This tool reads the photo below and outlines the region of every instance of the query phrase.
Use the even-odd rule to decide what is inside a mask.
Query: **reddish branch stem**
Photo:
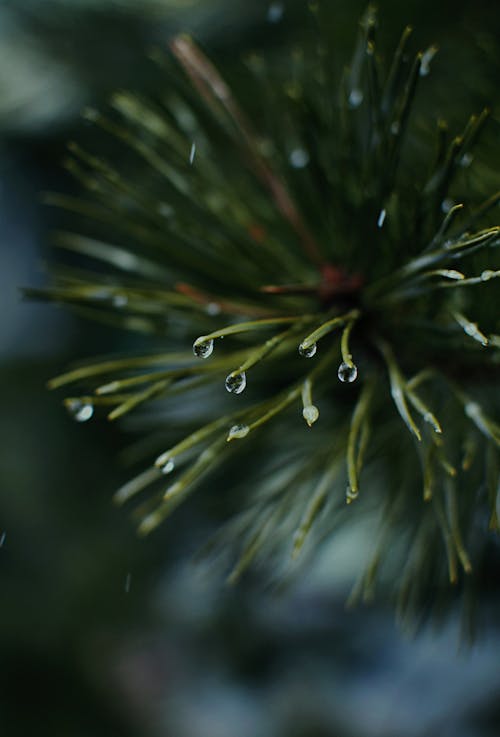
[[[324,265],[324,259],[316,241],[306,225],[284,184],[271,168],[259,149],[258,137],[241,109],[232,95],[231,91],[214,66],[195,43],[188,36],[178,36],[171,41],[170,46],[172,52],[181,65],[204,100],[217,113],[224,110],[240,132],[249,156],[250,163],[256,174],[271,194],[278,209],[297,234],[304,250],[310,261],[320,268]]]

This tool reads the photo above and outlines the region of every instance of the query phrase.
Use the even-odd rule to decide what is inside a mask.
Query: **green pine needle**
[[[124,91],[114,96],[107,111],[86,114],[124,155],[108,160],[71,143],[66,166],[83,185],[82,197],[48,196],[48,200],[81,221],[82,232],[59,232],[55,245],[80,259],[80,265],[56,267],[54,287],[35,295],[67,304],[83,313],[127,328],[164,335],[166,320],[176,328],[176,340],[165,335],[166,352],[105,361],[75,369],[52,380],[49,387],[82,387],[65,403],[78,421],[105,413],[112,420],[142,406],[157,426],[156,409],[180,399],[191,415],[204,390],[199,426],[182,435],[115,495],[119,504],[152,492],[138,527],[143,535],[157,527],[212,471],[236,452],[247,454],[240,514],[223,530],[225,544],[242,552],[229,579],[236,580],[251,563],[291,554],[295,559],[306,543],[311,547],[339,520],[348,525],[359,507],[381,510],[381,540],[356,591],[368,599],[393,547],[399,557],[393,579],[403,613],[418,601],[430,570],[433,584],[472,573],[479,548],[476,520],[486,513],[493,534],[498,531],[499,451],[499,287],[500,226],[490,222],[500,194],[482,200],[465,175],[488,113],[471,116],[462,133],[450,140],[443,120],[437,123],[437,155],[430,151],[417,131],[416,99],[423,94],[435,46],[409,59],[410,30],[406,28],[390,64],[385,64],[376,44],[377,17],[371,8],[363,17],[353,59],[345,71],[332,69],[327,35],[313,48],[293,52],[288,80],[254,57],[247,64],[257,78],[255,91],[278,130],[262,136],[218,71],[190,37],[174,38],[170,56],[155,55],[168,79],[155,100]],[[272,78],[272,98],[265,102],[260,77]]]

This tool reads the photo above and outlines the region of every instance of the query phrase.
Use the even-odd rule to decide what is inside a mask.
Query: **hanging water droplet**
[[[196,152],[196,144],[194,141],[191,146],[189,157],[189,164],[191,165],[193,164]]]
[[[313,342],[310,346],[305,346],[302,342],[298,348],[300,355],[306,358],[312,358],[316,354],[317,350],[317,344]]]
[[[400,130],[400,125],[399,121],[394,121],[391,123],[390,130],[391,134],[395,136],[399,134]]]
[[[454,205],[454,201],[450,198],[446,198],[442,201],[441,206],[441,208],[442,212],[446,214],[451,210]]]
[[[318,408],[314,405],[308,405],[303,408],[302,413],[303,417],[310,428],[316,421],[319,417],[319,412]]]
[[[353,364],[349,365],[348,363],[343,361],[340,365],[338,369],[338,377],[341,382],[346,383],[351,383],[355,381],[357,377],[358,372],[357,367]]]
[[[83,402],[79,400],[69,400],[66,404],[68,411],[74,419],[78,422],[85,422],[91,419],[93,415],[94,411],[93,405],[89,402]]]
[[[250,429],[248,425],[244,424],[234,424],[230,429],[227,437],[227,441],[230,441],[234,439],[239,439],[243,438],[248,434]]]
[[[206,359],[212,354],[214,346],[214,342],[212,338],[207,340],[202,337],[198,337],[193,344],[193,352],[196,357]]]
[[[346,489],[346,500],[347,504],[349,504],[357,498],[359,494],[359,490],[357,489],[353,489],[349,484]]]
[[[377,222],[377,226],[378,228],[382,228],[384,224],[386,217],[386,212],[385,208],[380,211]]]
[[[167,474],[172,473],[175,467],[175,460],[171,458],[166,461],[161,470],[163,474]]]
[[[348,102],[349,106],[354,109],[359,107],[363,101],[364,97],[362,90],[358,88],[353,88],[349,95]]]
[[[239,394],[245,390],[246,384],[246,376],[245,371],[241,373],[231,373],[226,377],[225,386],[226,390],[231,393]]]
[[[289,156],[289,160],[292,167],[298,169],[306,167],[309,162],[309,155],[307,151],[301,148],[297,148],[292,150]]]
[[[267,20],[271,23],[275,23],[279,22],[282,18],[284,14],[284,3],[276,1],[271,3],[268,8],[267,15]]]

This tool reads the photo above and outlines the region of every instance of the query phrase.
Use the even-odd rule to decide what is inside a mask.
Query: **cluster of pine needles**
[[[369,597],[390,558],[400,610],[405,613],[429,592],[468,577],[498,525],[500,425],[494,419],[500,407],[498,379],[500,352],[498,294],[500,227],[494,224],[500,193],[481,199],[473,151],[489,116],[486,110],[469,118],[462,132],[452,137],[441,118],[431,144],[421,133],[416,101],[424,92],[436,47],[411,55],[411,29],[405,29],[389,63],[377,50],[375,11],[366,11],[350,65],[339,71],[325,33],[292,53],[277,73],[256,53],[246,59],[247,80],[261,106],[256,127],[216,68],[190,37],[173,38],[169,54],[153,53],[153,61],[163,69],[166,81],[155,97],[123,92],[114,95],[106,112],[86,111],[87,119],[110,140],[110,155],[99,155],[71,143],[66,166],[85,188],[83,196],[50,195],[48,199],[83,224],[77,232],[58,232],[55,243],[70,257],[54,268],[54,286],[36,295],[70,305],[83,314],[164,338],[165,351],[101,360],[71,370],[49,382],[52,389],[73,387],[65,405],[79,422],[102,415],[113,421],[141,407],[159,439],[162,427],[170,439],[139,474],[116,492],[116,502],[142,499],[137,508],[139,533],[150,533],[222,463],[216,483],[229,489],[235,511],[219,536],[238,555],[229,579],[236,580],[251,563],[287,569],[306,544],[310,548],[365,510],[378,520],[371,561],[353,593]]]

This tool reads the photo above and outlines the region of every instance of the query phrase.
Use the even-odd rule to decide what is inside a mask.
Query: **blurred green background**
[[[82,134],[81,109],[87,105],[98,107],[115,88],[147,89],[150,82],[147,51],[181,30],[193,32],[230,76],[242,55],[257,48],[278,59],[283,46],[299,36],[304,1],[220,0],[4,0],[0,4],[0,284],[2,307],[0,314],[0,737],[115,737],[226,737],[413,736],[488,737],[500,734],[499,606],[485,585],[479,604],[484,613],[474,648],[461,650],[458,619],[409,639],[395,626],[391,609],[382,600],[369,608],[347,612],[343,605],[362,552],[362,530],[327,546],[286,591],[268,590],[253,579],[228,590],[210,564],[192,562],[192,556],[211,531],[201,500],[194,499],[152,538],[138,541],[129,517],[111,506],[111,494],[129,473],[119,456],[130,440],[118,429],[95,421],[91,426],[73,425],[56,398],[45,391],[45,381],[75,359],[126,349],[131,337],[84,321],[55,307],[23,302],[18,287],[44,285],[53,213],[40,204],[41,191],[73,189],[60,166],[66,142]],[[382,45],[392,49],[404,24],[415,24],[417,44],[439,43],[440,52],[427,99],[433,118],[442,112],[462,126],[469,113],[487,103],[499,119],[500,14],[497,2],[472,1],[388,0],[379,3]],[[339,44],[339,56],[348,57],[364,2],[326,2]]]

